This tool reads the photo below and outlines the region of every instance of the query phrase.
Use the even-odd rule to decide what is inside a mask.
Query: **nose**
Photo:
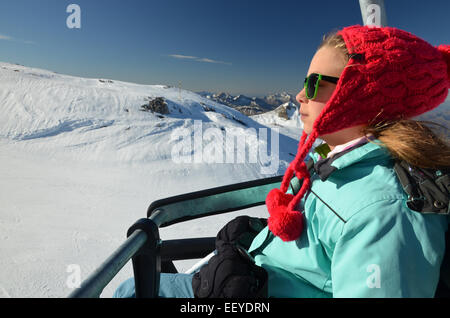
[[[308,99],[306,97],[305,90],[304,88],[296,95],[296,99],[299,104],[306,103],[308,102]]]

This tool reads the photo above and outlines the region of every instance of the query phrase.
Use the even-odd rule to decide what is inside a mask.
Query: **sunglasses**
[[[337,84],[337,83],[339,79],[338,77],[333,77],[320,74],[316,73],[311,73],[310,75],[305,78],[304,85],[306,96],[308,99],[312,99],[316,98],[320,81],[323,80],[332,83]]]

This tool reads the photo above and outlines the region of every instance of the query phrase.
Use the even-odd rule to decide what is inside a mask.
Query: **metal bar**
[[[148,218],[142,218],[129,228],[126,236],[130,236],[137,231],[145,231],[147,238],[144,245],[133,255],[132,260],[135,283],[135,294],[136,298],[155,298],[158,296],[160,275],[161,271],[161,259],[159,251],[160,247],[159,229],[158,228],[154,221]]]
[[[210,259],[216,255],[217,255],[217,251],[215,250],[202,259],[195,264],[189,269],[184,273],[187,274],[192,274],[196,272],[198,270],[204,265],[209,262]]]
[[[385,7],[384,0],[359,0],[361,11],[363,23],[364,25],[383,26],[381,27],[387,26],[387,16]]]
[[[147,239],[147,235],[144,231],[136,230],[104,263],[83,282],[81,286],[72,292],[69,296],[71,298],[98,298],[103,290],[122,268],[145,243]]]
[[[281,182],[282,176],[269,178],[210,189],[199,191],[155,201],[150,206],[147,211],[147,216],[153,220],[158,227],[163,227],[177,223],[207,216],[231,212],[265,204],[265,200],[268,193],[274,188],[280,186]]]
[[[215,237],[206,237],[202,238],[193,238],[172,240],[168,240],[162,241],[160,251],[161,258],[163,261],[170,260],[172,261],[202,258],[212,252],[215,248]]]

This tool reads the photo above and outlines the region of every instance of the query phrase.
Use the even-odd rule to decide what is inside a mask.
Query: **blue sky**
[[[363,24],[358,0],[323,1],[281,0],[128,0],[1,0],[0,5],[0,61],[47,69],[61,73],[85,77],[107,78],[145,84],[164,84],[178,86],[180,81],[183,88],[195,91],[225,91],[230,93],[257,96],[284,91],[295,94],[301,85],[310,61],[323,35],[331,30],[354,24]],[[418,35],[434,45],[450,43],[450,0],[413,1],[407,0],[385,0],[389,26],[398,27]],[[81,29],[69,29],[66,25],[66,8],[73,2],[81,7]]]

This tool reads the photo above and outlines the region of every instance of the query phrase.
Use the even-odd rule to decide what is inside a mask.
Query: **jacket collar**
[[[385,148],[377,144],[382,142],[375,138],[374,142],[367,142],[353,146],[336,154],[330,158],[321,158],[316,151],[312,152],[311,156],[314,162],[314,170],[318,175],[322,181],[327,180],[330,175],[335,171],[346,167],[358,162],[384,156],[386,158],[390,156],[386,148]],[[323,144],[318,147],[324,147]]]

